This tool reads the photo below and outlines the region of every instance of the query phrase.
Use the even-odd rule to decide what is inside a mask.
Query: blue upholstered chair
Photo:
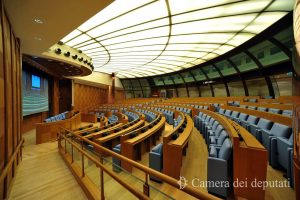
[[[206,123],[204,129],[202,133],[204,137],[205,139],[206,137],[207,131],[211,129],[212,129],[213,124],[217,121],[213,118],[211,118],[207,124]]]
[[[238,123],[240,123],[242,121],[246,121],[249,115],[244,113],[240,113],[238,117],[239,118],[232,118],[232,120]]]
[[[112,157],[112,161],[113,165],[112,164],[113,170],[113,171],[118,172],[122,171],[121,170],[121,161],[118,159],[114,157]],[[120,154],[121,154],[121,144],[117,144],[119,145],[116,145],[113,149],[114,152]]]
[[[206,127],[205,136],[204,134],[205,138],[204,136],[206,143],[208,143],[209,135],[210,137],[209,133],[211,132],[215,132],[217,128],[220,124],[217,120],[214,120],[213,124],[211,125],[213,126],[208,126]]]
[[[247,108],[249,106],[245,105],[240,105],[240,108]]]
[[[163,145],[164,144],[160,143],[153,148],[149,154],[149,166],[150,168],[158,171],[161,172],[163,168]],[[161,180],[157,178],[150,175],[150,179],[161,182]]]
[[[247,130],[260,141],[261,141],[261,135],[259,133],[261,132],[257,131],[263,129],[266,130],[270,130],[273,124],[273,122],[269,120],[262,118],[260,118],[257,124],[252,124],[246,125]]]
[[[230,117],[230,116],[232,112],[231,110],[226,110],[224,114],[226,117]]]
[[[270,108],[269,108],[268,112],[270,113],[277,114],[281,114],[281,110],[280,109]]]
[[[293,169],[293,165],[290,163],[293,162],[293,153],[292,155],[293,147],[293,134],[292,134],[288,137],[290,138],[280,137],[272,137],[271,136],[270,141],[269,162],[272,167],[276,168],[281,167],[285,170],[286,170],[287,176],[290,180],[292,186],[293,181],[293,177],[292,175]]]
[[[240,114],[238,111],[233,111],[230,116],[227,116],[232,120],[238,118]]]
[[[231,157],[232,153],[232,144],[229,138],[225,139],[221,147],[217,146],[211,146],[209,153],[209,155],[207,165],[207,181],[212,182],[227,182],[231,180],[232,172],[232,161]],[[226,187],[216,187],[215,188],[213,184],[208,184],[207,188],[208,192],[219,196],[226,197],[228,196],[230,188]]]
[[[290,117],[292,117],[293,113],[293,111],[291,110],[283,110],[282,115]]]
[[[224,130],[221,131],[219,136],[215,135],[214,136],[210,136],[209,141],[209,145],[207,146],[214,145],[222,145],[224,141],[228,136],[227,132]]]
[[[285,125],[277,123],[274,123],[274,124],[271,129],[272,130],[259,130],[259,131],[261,135],[262,143],[268,151],[270,150],[270,146],[271,138],[274,137],[278,137],[289,138],[291,133],[291,128]]]
[[[252,124],[256,125],[258,122],[259,118],[255,116],[251,115],[248,115],[250,116],[246,119],[248,120],[242,121],[241,119],[240,124],[240,125],[247,129],[247,126],[251,124]]]
[[[258,108],[255,106],[248,106],[248,109],[252,110],[256,110]]]
[[[268,109],[265,107],[258,107],[257,110],[260,111],[267,112]]]
[[[225,112],[226,111],[222,108],[220,108],[218,112],[219,114],[223,115]]]
[[[210,137],[214,136],[214,137],[218,138],[223,130],[224,130],[224,127],[220,124],[216,127],[215,131],[211,130],[208,131],[207,136],[207,143],[208,147],[210,143]]]

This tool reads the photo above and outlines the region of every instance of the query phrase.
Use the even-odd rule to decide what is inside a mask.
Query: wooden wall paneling
[[[17,111],[18,117],[17,115],[18,121],[17,127],[18,137],[18,143],[21,142],[22,136],[21,128],[22,116],[22,82],[21,84],[22,76],[21,58],[20,49],[20,42],[17,38],[15,45],[16,45],[16,56],[17,74],[17,101],[18,99],[17,106]]]
[[[5,98],[4,100],[5,94],[5,83],[4,70],[3,51],[3,39],[2,22],[0,19],[0,171],[2,172],[4,168],[6,163],[5,158],[6,160],[6,150],[5,143],[6,139],[5,130],[6,119],[5,106]],[[2,199],[5,195],[4,186],[4,182],[0,182],[0,199]],[[0,7],[0,11],[1,13],[1,9]],[[1,14],[0,12],[0,16],[1,18]]]
[[[77,83],[74,83],[74,110],[78,110],[82,112],[87,112],[89,108],[93,108],[93,107],[101,105],[108,102],[108,98],[107,97],[108,92],[107,89],[104,89],[96,87],[85,85]]]
[[[10,31],[10,27],[9,22],[6,15],[5,14],[3,6],[2,7],[2,14],[3,30],[4,58],[4,62],[5,84],[5,100],[6,110],[5,108],[6,114],[6,127],[5,131],[6,135],[6,164],[9,160],[9,159],[13,153],[13,134],[12,129],[13,125],[12,106],[12,82],[11,78],[12,74],[11,63],[11,56]],[[12,179],[12,169],[10,169],[8,173],[7,179],[5,183],[6,185],[6,193],[7,191]]]

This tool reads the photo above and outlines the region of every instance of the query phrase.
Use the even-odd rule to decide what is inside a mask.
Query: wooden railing
[[[180,185],[177,180],[145,166],[114,152],[103,147],[94,142],[63,128],[59,131],[58,144],[59,152],[65,161],[67,165],[71,170],[85,192],[90,199],[104,199],[104,189],[105,185],[103,181],[103,172],[107,173],[111,177],[116,181],[121,184],[124,188],[130,192],[135,196],[140,199],[151,199],[146,195],[149,195],[149,187],[148,180],[150,175],[156,177],[160,179],[165,183],[175,188],[180,189]],[[133,167],[141,171],[145,174],[144,187],[143,193],[137,190],[117,176],[114,172],[112,172],[105,167],[101,158],[99,162],[99,160],[94,158],[85,151],[84,143],[91,145],[107,155],[114,157],[120,160],[129,164]],[[83,160],[81,166],[81,171],[75,167],[73,149],[76,148],[80,152],[82,156],[82,161],[84,156],[94,163],[99,168],[101,176],[100,179],[100,191],[95,185],[88,182],[85,176],[85,169]],[[198,199],[207,200],[216,200],[220,198],[214,196],[210,194],[196,189],[188,185],[180,190],[188,195],[192,196]],[[78,139],[76,140],[81,142],[81,146],[80,146],[70,138],[65,135],[65,132],[71,133]],[[71,146],[71,156],[67,152],[66,145],[67,141]],[[63,139],[65,142],[65,148],[61,145]]]
[[[294,187],[296,195],[296,199],[300,199],[300,104],[298,101],[296,104],[295,102],[294,113],[293,125],[294,131],[294,140],[293,158],[294,182]]]
[[[0,180],[0,185],[5,185],[5,179],[8,175],[8,173],[11,169],[14,163],[16,162],[16,165],[18,165],[20,160],[22,160],[22,147],[24,142],[24,138],[22,138],[20,142],[14,151],[14,152],[10,158],[10,159],[6,165],[1,173]],[[4,195],[7,195],[8,191],[7,192],[7,188],[4,188]],[[2,196],[1,198],[3,198]]]

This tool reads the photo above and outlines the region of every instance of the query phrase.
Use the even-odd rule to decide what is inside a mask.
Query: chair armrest
[[[227,161],[222,159],[218,158],[209,157],[208,159],[207,166],[207,180],[220,181],[220,180],[227,181],[228,175],[227,176],[228,168]]]
[[[278,155],[277,142],[277,138],[275,137],[270,137],[270,148],[268,156],[269,154],[269,161],[271,166],[273,167],[277,167],[279,166],[278,161]]]

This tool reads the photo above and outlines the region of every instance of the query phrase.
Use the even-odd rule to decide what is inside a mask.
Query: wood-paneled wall
[[[42,123],[48,116],[48,112],[42,112],[40,113],[34,114],[23,117],[22,124],[22,128],[21,130],[22,134],[23,134],[31,130],[36,128],[36,124],[38,123]]]
[[[0,30],[0,94],[0,171],[2,176],[5,169],[12,157],[18,145],[22,141],[21,130],[21,73],[21,64],[20,43],[12,31],[12,28],[4,10],[3,1],[1,1],[0,17],[1,15]],[[20,161],[20,153],[17,154],[18,159],[8,168],[8,172],[4,179],[0,183],[0,191],[1,199],[6,198],[9,190],[9,187],[15,175],[15,171],[17,166]]]
[[[90,108],[104,104],[108,102],[108,90],[106,89],[90,86],[77,83],[74,83],[74,88],[73,86],[74,92],[74,110],[78,110],[82,112],[87,112],[89,108]]]

